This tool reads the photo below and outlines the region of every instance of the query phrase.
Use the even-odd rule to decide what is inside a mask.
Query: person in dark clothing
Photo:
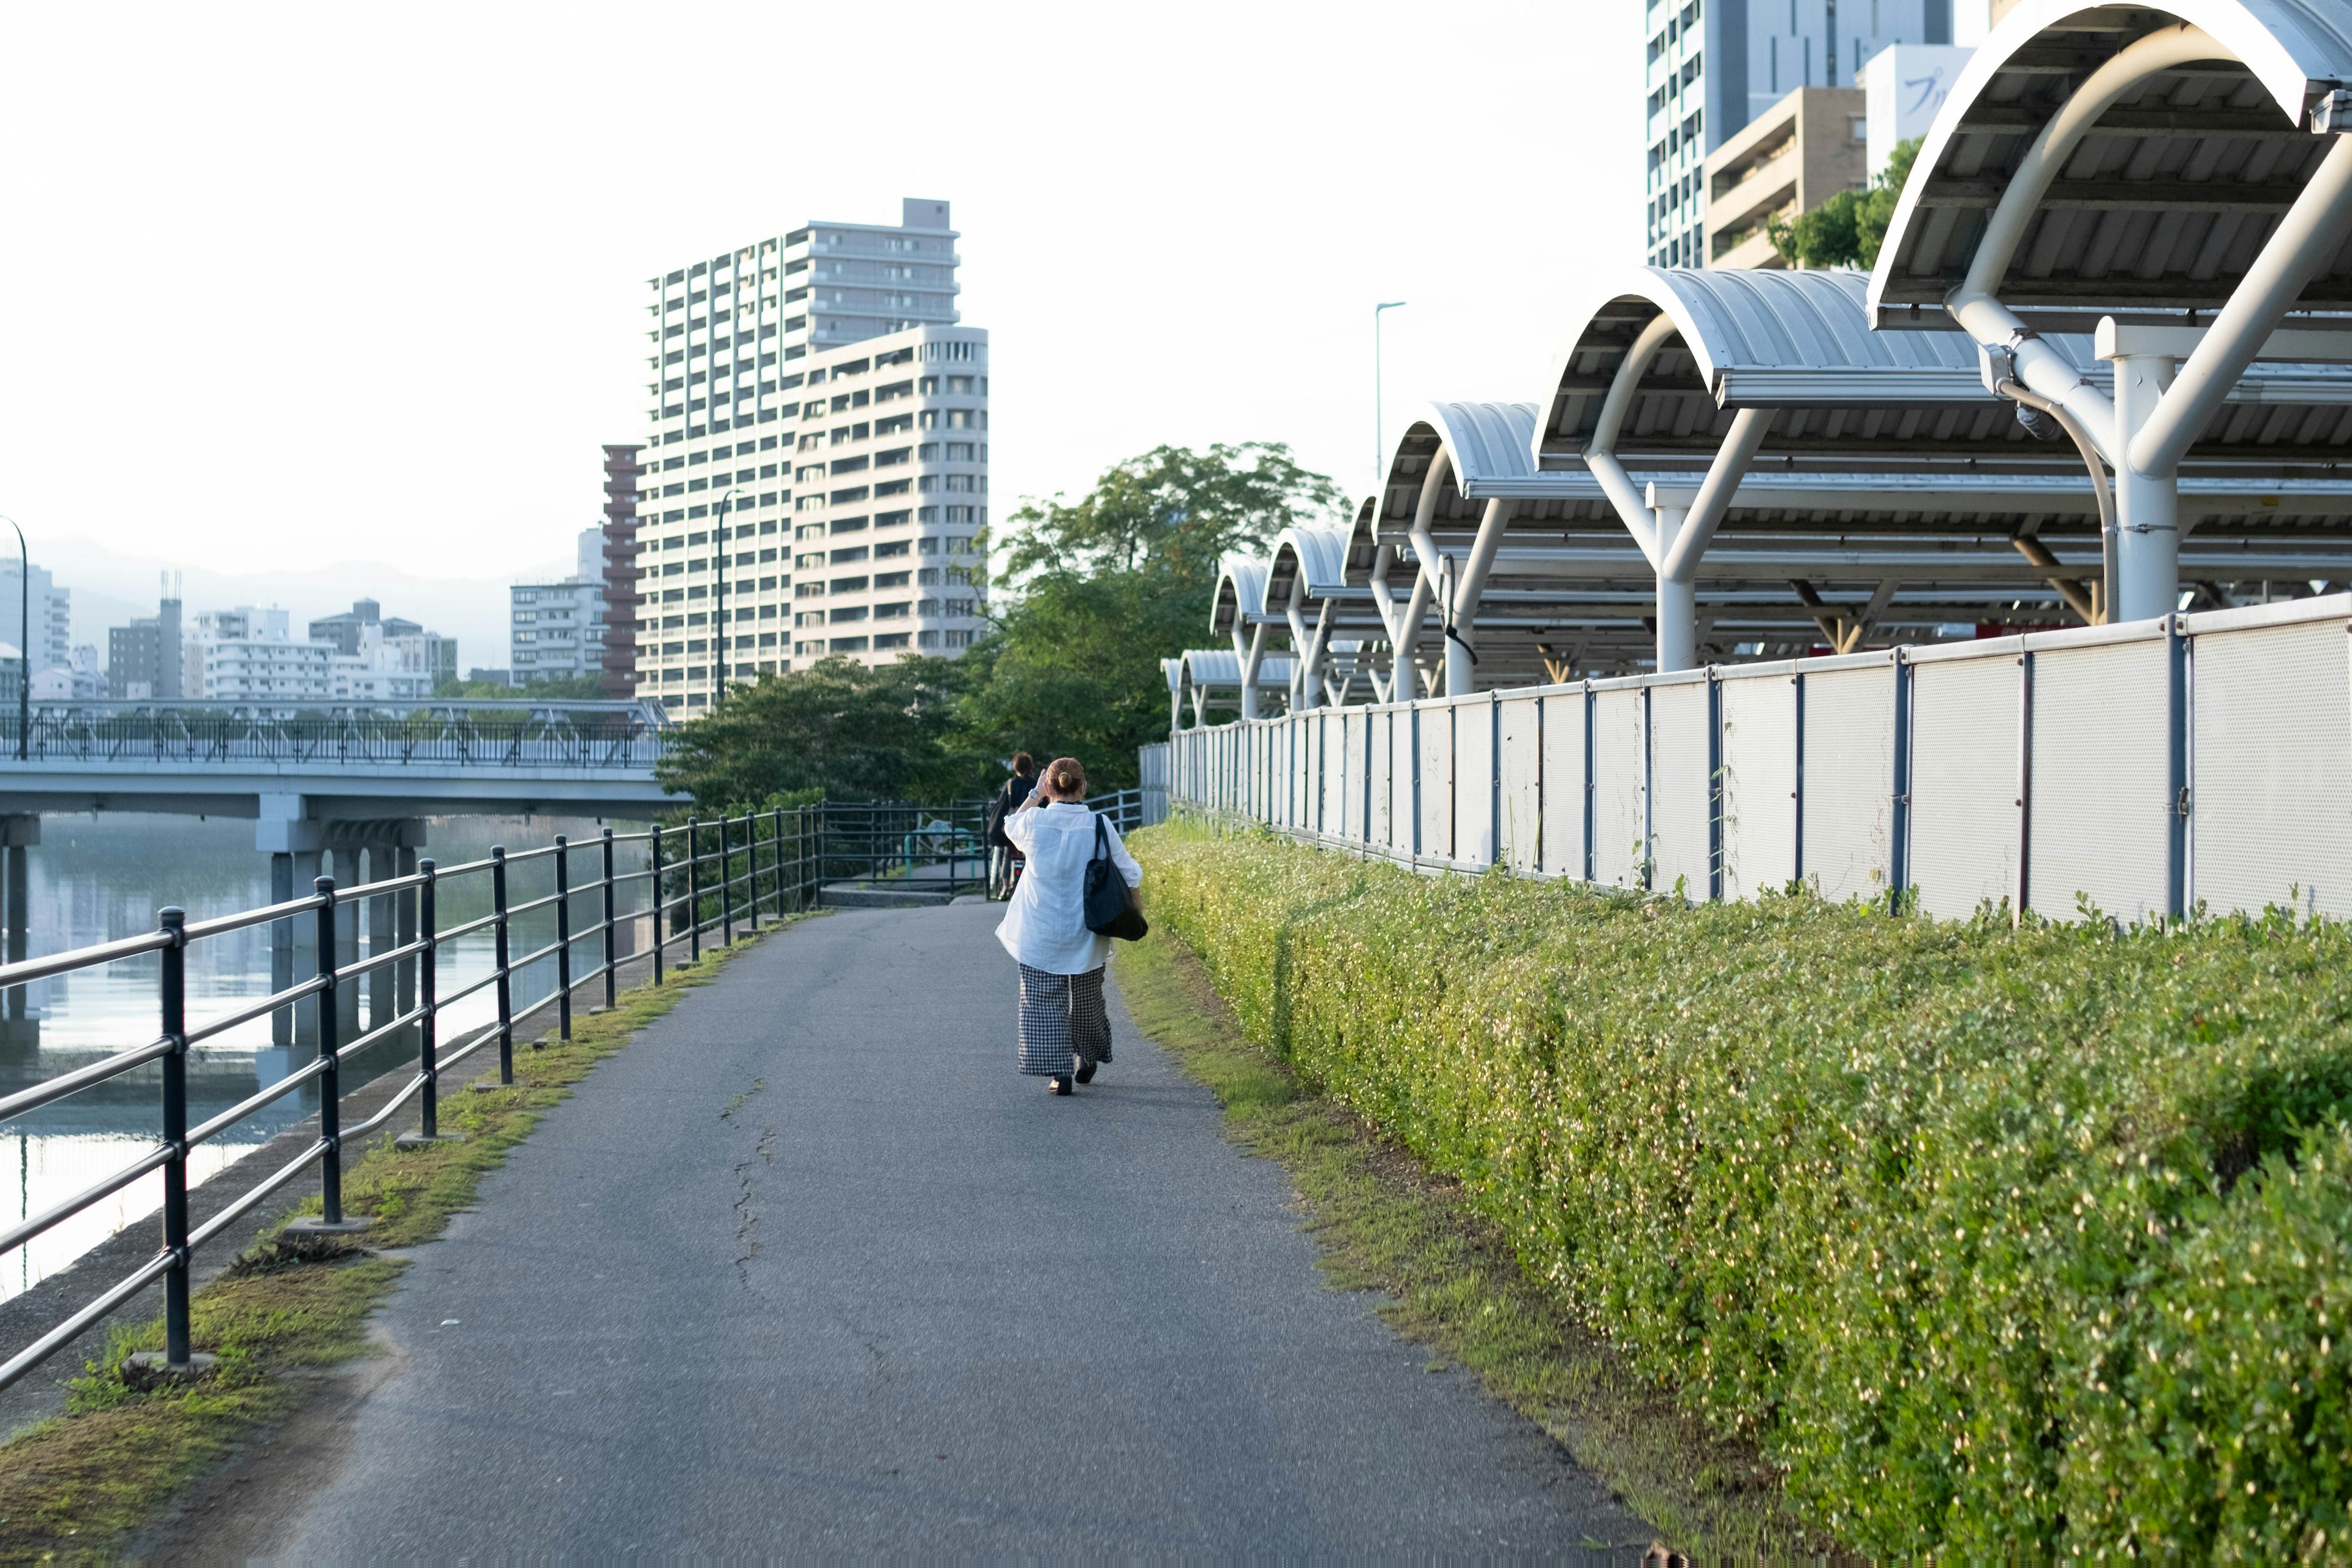
[[[1002,900],[1011,897],[1022,856],[1004,832],[1003,823],[1025,803],[1036,786],[1036,767],[1030,752],[1017,752],[1012,760],[1013,775],[1002,787],[989,815],[987,835],[989,846],[989,894],[992,899]]]

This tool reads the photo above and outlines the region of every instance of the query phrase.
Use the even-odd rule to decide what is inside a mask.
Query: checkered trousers
[[[1019,964],[1018,1055],[1020,1073],[1036,1076],[1060,1076],[1072,1071],[1074,1054],[1087,1060],[1107,1063],[1112,1059],[1112,1040],[1103,994],[1104,971],[1099,967],[1078,974],[1052,973]]]

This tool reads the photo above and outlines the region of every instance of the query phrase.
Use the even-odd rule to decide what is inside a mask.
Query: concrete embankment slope
[[[1013,968],[992,938],[997,909],[960,907],[827,915],[764,942],[595,1072],[484,1185],[482,1206],[423,1250],[381,1321],[400,1359],[358,1409],[339,1474],[317,1492],[247,1503],[246,1540],[213,1544],[298,1559],[792,1553],[1569,1555],[1651,1538],[1538,1432],[1385,1330],[1369,1296],[1324,1290],[1282,1172],[1224,1143],[1214,1102],[1114,1011],[1118,1061],[1073,1099],[1055,1100],[1013,1069]]]

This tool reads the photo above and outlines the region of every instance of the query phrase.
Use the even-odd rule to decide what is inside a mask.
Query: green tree
[[[801,670],[732,690],[715,710],[683,726],[658,772],[665,788],[691,793],[698,802],[740,803],[814,789],[840,800],[899,798],[937,801],[976,791],[982,775],[978,761],[949,744],[956,696],[965,678],[956,666],[937,658],[909,657],[873,668],[834,656]]]
[[[1219,563],[1228,552],[1262,548],[1285,528],[1344,518],[1344,497],[1332,479],[1297,465],[1286,445],[1254,442],[1194,450],[1165,446],[1111,467],[1078,501],[1028,502],[1013,515],[996,629],[970,654],[958,735],[967,751],[1002,758],[1017,750],[1078,756],[1100,790],[1131,786],[1137,780],[1137,747],[1166,737],[1168,699],[1160,660],[1204,641]]]
[[[583,676],[536,681],[521,686],[487,680],[450,679],[437,682],[432,696],[441,700],[608,700],[599,676]]]
[[[1768,223],[1768,235],[1781,258],[1791,264],[1818,268],[1843,266],[1874,267],[1921,144],[1920,138],[1898,142],[1885,171],[1865,188],[1842,191],[1786,224]]]
[[[1013,580],[1055,572],[1155,571],[1175,585],[1213,585],[1220,559],[1226,552],[1263,544],[1286,526],[1341,509],[1345,499],[1332,479],[1298,466],[1285,443],[1213,444],[1204,453],[1166,445],[1111,467],[1077,502],[1028,500],[1008,520],[1017,531],[1007,542],[1005,574]]]

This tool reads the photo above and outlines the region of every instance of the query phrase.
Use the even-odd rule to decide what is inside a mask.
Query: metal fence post
[[[169,942],[161,952],[161,1029],[172,1048],[162,1059],[162,1138],[171,1155],[163,1169],[163,1247],[172,1260],[166,1275],[166,1363],[173,1369],[186,1369],[191,1365],[189,1251],[188,1241],[184,987],[184,911],[170,906],[160,910],[160,924]]]
[[[336,955],[336,884],[331,877],[320,877],[313,884],[320,901],[317,916],[320,990],[317,996],[320,1116],[320,1136],[324,1148],[321,1164],[322,1220],[331,1227],[343,1223],[341,1158]]]
[[[732,895],[734,884],[729,842],[729,820],[723,812],[718,823],[719,875],[719,890],[721,904],[722,946],[731,946],[733,940],[733,907]]]
[[[494,915],[495,993],[498,1016],[500,1086],[513,1085],[510,974],[506,855],[502,846],[493,846],[490,856]]]
[[[609,1012],[616,1006],[617,961],[615,953],[614,834],[608,825],[602,831],[602,913],[603,931],[602,947],[604,973],[604,1007]]]
[[[437,1138],[437,1034],[436,954],[437,951],[436,864],[428,857],[419,860],[418,917],[422,944],[418,965],[418,1003],[420,1009],[420,1069],[424,1079],[421,1093],[421,1134],[426,1139]]]
[[[653,984],[657,987],[664,984],[665,913],[662,886],[662,826],[657,822],[652,826],[649,845],[650,876],[650,907],[652,917],[652,939]]]
[[[701,894],[700,882],[698,819],[690,816],[687,826],[688,846],[689,954],[686,967],[698,963],[701,924],[699,903]]]
[[[559,991],[558,1008],[560,1039],[568,1042],[572,1037],[572,986],[570,886],[568,865],[568,836],[557,835],[553,837],[557,928],[556,952]]]

